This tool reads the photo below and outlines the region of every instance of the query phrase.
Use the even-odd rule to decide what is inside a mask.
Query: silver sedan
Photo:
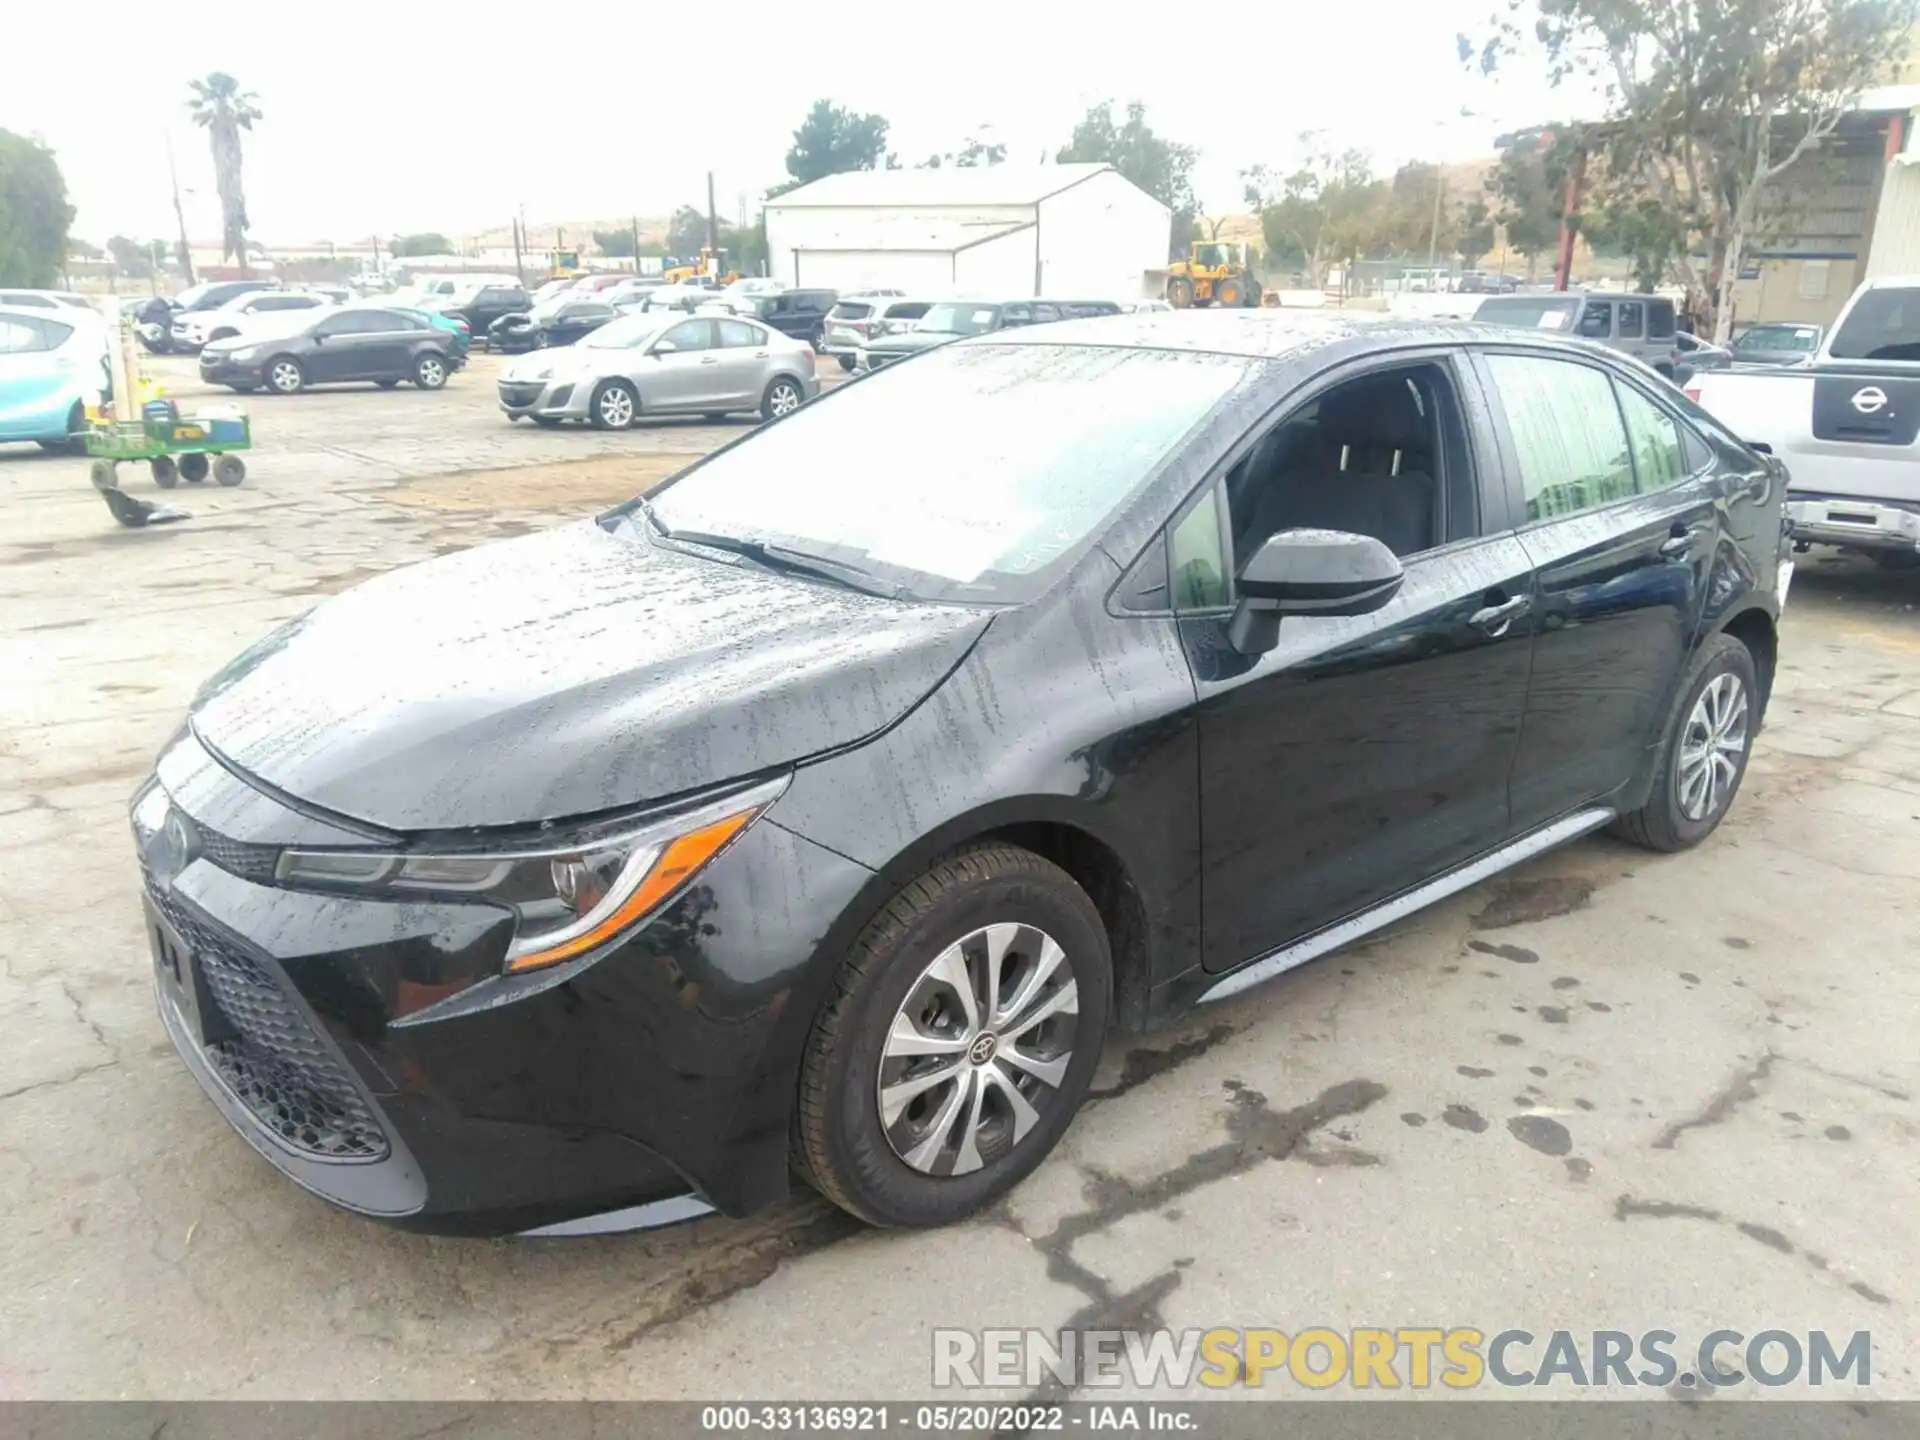
[[[744,317],[642,313],[618,318],[570,346],[537,351],[510,364],[498,382],[501,407],[511,420],[526,416],[545,426],[578,419],[603,429],[627,429],[643,416],[693,413],[715,418],[742,411],[756,411],[765,419],[779,418],[820,392],[811,346]]]

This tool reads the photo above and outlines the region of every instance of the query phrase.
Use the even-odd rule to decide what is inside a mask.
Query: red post
[[[1566,291],[1569,287],[1576,231],[1576,220],[1583,186],[1587,155],[1583,146],[1575,150],[1567,175],[1559,234],[1555,282],[1555,291]]]

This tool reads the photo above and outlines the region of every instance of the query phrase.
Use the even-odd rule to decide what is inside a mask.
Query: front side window
[[[1580,314],[1577,333],[1582,337],[1601,339],[1608,338],[1612,332],[1613,306],[1608,301],[1589,301]]]
[[[1201,499],[1170,531],[1170,577],[1174,609],[1180,613],[1219,607],[1228,603],[1227,560],[1222,544],[1221,487],[1217,484],[1210,486]]]
[[[1508,424],[1520,472],[1528,521],[1567,515],[1604,506],[1637,493],[1626,433],[1609,377],[1598,368],[1553,358],[1497,354],[1486,357]]]
[[[1618,385],[1618,392],[1631,443],[1639,492],[1645,493],[1672,485],[1684,478],[1691,470],[1677,422],[1665,411],[1630,386]]]
[[[1134,495],[1259,362],[1236,356],[1102,348],[1035,345],[936,348],[909,365],[888,367],[709,458],[653,499],[655,516],[667,527],[770,542],[858,566],[931,600],[1010,602],[1032,598]],[[915,485],[903,488],[889,466],[846,464],[849,435],[871,454],[912,454]]]
[[[712,349],[711,322],[704,319],[682,321],[667,330],[660,338],[661,342],[671,344],[676,351],[685,352]]]

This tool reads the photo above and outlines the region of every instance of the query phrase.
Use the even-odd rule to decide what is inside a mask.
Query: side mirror
[[[1261,654],[1277,645],[1280,620],[1286,615],[1351,616],[1369,613],[1386,605],[1400,589],[1405,576],[1400,562],[1386,545],[1371,537],[1333,530],[1299,529],[1275,533],[1244,563],[1235,582],[1239,599],[1229,625],[1228,642],[1242,654]]]
[[[655,343],[650,353],[657,356],[677,353],[678,347],[673,341],[663,339]]]

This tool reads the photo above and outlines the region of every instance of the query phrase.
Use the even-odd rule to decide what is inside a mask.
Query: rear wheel
[[[80,456],[86,454],[86,435],[87,425],[84,404],[76,402],[69,411],[66,424],[66,437],[61,440],[43,440],[38,442],[42,448],[50,452]]]
[[[179,471],[181,476],[191,483],[199,483],[204,481],[209,473],[210,463],[207,455],[200,453],[183,454],[179,459]]]
[[[215,480],[220,486],[230,488],[242,483],[246,474],[246,466],[239,456],[232,455],[221,455],[215,462],[213,472]]]
[[[1920,568],[1920,552],[1907,551],[1877,550],[1869,552],[1877,565],[1890,570],[1908,570]]]
[[[1245,292],[1243,284],[1238,278],[1229,277],[1218,282],[1214,290],[1215,301],[1223,307],[1236,308],[1241,305]]]
[[[303,368],[298,360],[291,356],[279,356],[268,362],[265,371],[267,385],[276,393],[287,395],[298,393],[306,385],[306,379]]]
[[[444,358],[437,353],[430,352],[420,356],[415,363],[413,375],[414,383],[423,390],[437,390],[446,384],[448,372]]]
[[[1071,1121],[1088,1088],[1106,1030],[1112,980],[1107,938],[1093,903],[1068,874],[1040,856],[1011,845],[991,844],[964,850],[938,863],[896,895],[855,941],[808,1039],[793,1141],[797,1166],[834,1203],[875,1225],[924,1226],[948,1223],[995,1201],[1039,1164]]]
[[[152,458],[149,462],[150,473],[156,485],[164,489],[172,489],[177,485],[179,476],[175,460],[169,455],[161,455]]]
[[[805,401],[798,384],[790,378],[782,376],[772,381],[764,393],[760,411],[763,420],[774,420],[794,411]]]
[[[595,428],[610,430],[624,430],[630,428],[638,414],[639,408],[637,395],[626,381],[616,379],[602,382],[595,391],[589,405],[589,416]]]
[[[1670,852],[1692,847],[1712,832],[1725,816],[1742,782],[1760,719],[1760,696],[1751,652],[1738,639],[1722,634],[1704,644],[1689,670],[1660,755],[1653,789],[1643,808],[1614,822],[1615,833],[1646,848]]]
[[[854,371],[857,363],[853,357],[843,355],[838,357],[838,362],[843,370],[850,373]]]

